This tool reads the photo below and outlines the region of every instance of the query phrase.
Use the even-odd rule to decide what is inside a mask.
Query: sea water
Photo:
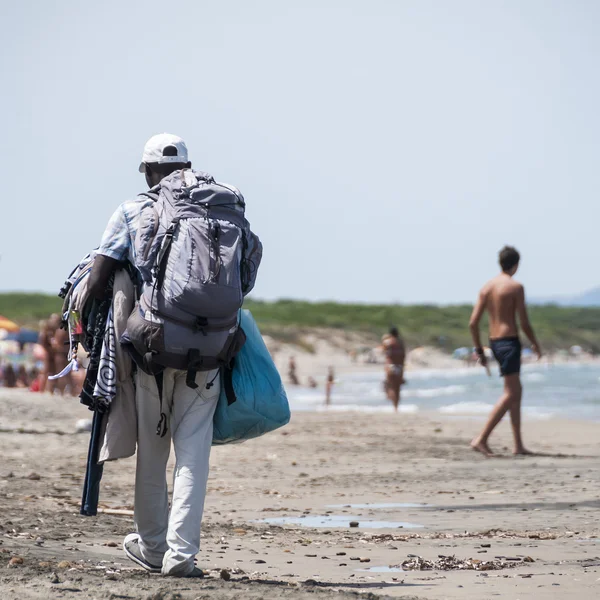
[[[407,383],[402,389],[401,412],[412,413],[423,411],[433,411],[446,418],[485,417],[502,393],[503,381],[498,375],[497,368],[492,367],[492,377],[488,377],[480,366],[442,370],[432,369],[406,372]],[[600,422],[600,365],[576,363],[558,364],[535,364],[523,365],[521,376],[524,390],[523,411],[526,417],[545,419],[555,417],[590,420]],[[359,365],[356,372],[338,375],[332,394],[332,406],[324,407],[324,388],[311,389],[291,386],[286,387],[292,410],[326,411],[392,412],[391,404],[386,400],[382,385],[383,371],[361,372]]]
[[[310,515],[298,517],[278,517],[266,518],[254,521],[255,522],[279,525],[298,525],[313,528],[349,528],[352,521],[360,522],[358,528],[367,529],[384,529],[397,528],[406,529],[423,528],[424,525],[409,522],[380,520],[376,521],[343,515],[330,515]]]

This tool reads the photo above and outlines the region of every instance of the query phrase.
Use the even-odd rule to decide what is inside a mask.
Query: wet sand
[[[440,418],[430,414],[402,415],[343,413],[296,413],[287,428],[242,445],[214,449],[199,564],[209,575],[204,581],[172,580],[143,572],[125,558],[120,547],[123,536],[132,530],[134,459],[106,464],[101,491],[101,507],[126,514],[102,514],[94,518],[79,516],[78,511],[89,434],[74,434],[75,422],[91,414],[75,400],[1,390],[0,399],[0,591],[3,598],[170,598],[220,600],[239,598],[349,598],[368,593],[375,597],[450,599],[520,598],[525,599],[566,598],[589,599],[600,596],[600,521],[599,424],[551,420],[524,423],[525,443],[545,456],[512,458],[509,454],[510,432],[506,422],[490,442],[507,457],[488,460],[468,449],[468,444],[481,425],[481,420]],[[441,555],[470,560],[475,569],[498,566],[501,570],[416,570],[386,569],[406,561],[435,560]]]

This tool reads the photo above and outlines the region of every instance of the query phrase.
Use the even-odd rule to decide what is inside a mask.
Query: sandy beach
[[[366,593],[368,598],[472,599],[511,598],[521,600],[555,598],[593,599],[600,594],[600,476],[598,470],[600,447],[597,424],[556,420],[524,422],[525,440],[541,456],[514,458],[509,455],[510,430],[504,422],[492,442],[506,457],[486,460],[467,447],[482,422],[466,418],[445,420],[434,414],[402,415],[323,412],[294,414],[289,427],[257,440],[213,450],[199,565],[208,572],[204,581],[172,580],[143,572],[126,559],[121,549],[122,537],[132,530],[134,459],[106,465],[101,490],[101,508],[124,513],[83,517],[77,514],[89,434],[75,432],[75,422],[91,414],[75,400],[4,390],[0,394],[0,592],[3,598],[173,598],[191,599],[268,598],[347,598]],[[426,570],[403,570],[402,563],[423,564],[419,558],[439,562]],[[441,569],[453,555],[470,569]]]

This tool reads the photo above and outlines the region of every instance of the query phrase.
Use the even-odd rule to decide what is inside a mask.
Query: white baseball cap
[[[145,172],[145,163],[157,163],[161,164],[170,163],[188,163],[188,151],[184,140],[177,136],[165,133],[155,135],[148,140],[144,147],[142,159],[139,169],[141,173]],[[164,155],[164,149],[169,146],[174,147],[177,151],[177,155]]]

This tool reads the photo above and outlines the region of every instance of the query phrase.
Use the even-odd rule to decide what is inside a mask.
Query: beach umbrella
[[[29,329],[23,328],[16,332],[8,333],[5,338],[6,340],[15,341],[21,344],[33,343],[37,343],[39,335],[37,331]]]
[[[12,333],[14,332],[18,332],[20,328],[19,325],[8,319],[7,318],[0,315],[0,329],[2,329]]]

